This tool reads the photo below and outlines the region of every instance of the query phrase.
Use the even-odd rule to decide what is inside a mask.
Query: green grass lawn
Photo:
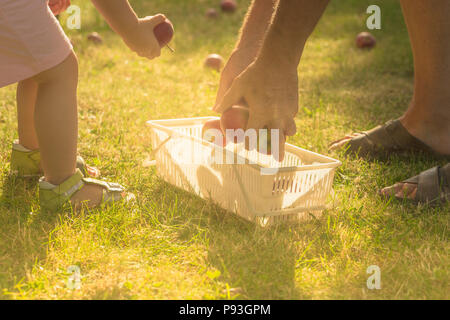
[[[137,196],[137,203],[73,215],[47,215],[40,212],[36,181],[25,181],[9,177],[9,162],[11,143],[16,137],[15,85],[0,90],[0,299],[331,299],[420,299],[449,298],[449,205],[439,209],[416,207],[401,202],[385,202],[377,196],[377,190],[444,162],[423,156],[396,156],[387,161],[369,161],[345,157],[340,153],[327,151],[328,143],[354,130],[365,130],[401,115],[407,107],[413,90],[413,69],[408,37],[398,0],[345,0],[332,2],[307,45],[299,68],[300,82],[300,109],[296,119],[298,132],[289,142],[304,148],[340,159],[343,163],[336,175],[330,207],[321,217],[305,222],[268,228],[258,227],[222,210],[213,204],[172,187],[157,177],[154,169],[142,165],[152,149],[146,120],[214,115],[212,110],[220,74],[203,68],[203,58],[210,53],[218,53],[227,58],[232,49],[249,0],[241,0],[239,11],[233,15],[223,15],[217,20],[205,19],[204,11],[217,4],[217,0],[173,0],[131,1],[141,16],[163,11],[175,24],[174,54],[165,49],[160,59],[153,61],[137,58],[105,24],[88,0],[74,0],[82,9],[82,30],[66,30],[74,42],[80,65],[79,98],[79,151],[90,163],[99,167],[106,179],[124,184]],[[356,50],[354,36],[365,29],[366,7],[377,3],[382,9],[382,29],[374,32],[378,40],[376,49],[369,51]],[[67,267],[77,265],[81,269],[82,287],[78,291],[67,288]],[[381,290],[368,290],[366,270],[372,264],[381,268]],[[97,30],[104,38],[104,44],[96,46],[87,42],[86,35]]]

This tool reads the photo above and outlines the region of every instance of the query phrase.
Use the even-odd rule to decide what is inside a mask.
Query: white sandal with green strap
[[[77,169],[75,174],[59,185],[54,185],[46,181],[42,177],[39,183],[39,191],[41,210],[55,212],[67,206],[71,206],[71,198],[87,184],[101,186],[103,189],[103,195],[102,200],[99,206],[103,204],[109,204],[125,200],[129,200],[130,195],[126,196],[125,193],[125,188],[119,184],[102,181],[95,179],[84,177],[80,170]]]
[[[30,150],[21,145],[16,141],[12,145],[11,162],[11,173],[18,176],[26,178],[41,177],[43,173],[40,166],[40,150]],[[100,176],[99,170],[95,168],[90,168],[95,170],[95,174],[90,174],[86,164],[84,160],[81,156],[78,156],[77,159],[76,167],[81,170],[81,171],[85,177],[91,176],[95,178]]]

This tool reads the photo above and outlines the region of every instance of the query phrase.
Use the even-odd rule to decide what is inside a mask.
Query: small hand
[[[58,15],[66,10],[70,5],[70,0],[49,0],[48,5],[54,15]]]
[[[154,16],[150,16],[140,19],[139,20],[137,26],[133,29],[124,37],[124,41],[130,49],[137,53],[139,56],[144,57],[149,59],[153,59],[160,56],[161,52],[161,48],[157,39],[156,39],[153,29],[159,24],[165,21],[165,16],[161,14],[158,14]]]
[[[221,101],[215,106],[214,110],[221,113],[244,100],[249,109],[249,117],[247,125],[245,129],[266,129],[271,130],[275,129],[279,130],[278,150],[272,150],[272,154],[280,161],[284,158],[284,147],[287,136],[294,135],[296,131],[296,127],[294,119],[298,109],[298,78],[296,68],[261,62],[256,60],[235,79]]]

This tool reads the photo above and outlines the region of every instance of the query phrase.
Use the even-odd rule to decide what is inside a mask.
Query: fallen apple
[[[223,59],[220,55],[216,54],[211,54],[205,59],[204,64],[205,66],[212,69],[217,70],[219,73],[223,65]]]
[[[174,32],[173,23],[172,25],[171,21],[166,18],[165,21],[159,24],[155,27],[153,31],[161,47],[165,46],[172,40]]]
[[[376,43],[376,40],[374,36],[368,32],[362,32],[358,34],[356,38],[356,46],[359,48],[365,48],[369,49],[374,47]]]
[[[234,12],[237,8],[237,4],[235,0],[222,0],[220,5],[221,5],[222,12],[223,11],[229,13],[230,13]]]
[[[206,17],[214,19],[218,17],[219,15],[216,9],[212,8],[208,8],[210,9],[207,9],[206,13]]]
[[[95,44],[101,44],[103,41],[102,37],[96,32],[93,32],[88,35],[87,39]]]

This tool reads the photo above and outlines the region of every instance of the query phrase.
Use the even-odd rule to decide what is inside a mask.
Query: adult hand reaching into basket
[[[265,61],[257,59],[238,76],[234,79],[230,88],[219,103],[217,105],[215,110],[222,113],[240,102],[245,101],[245,105],[249,107],[249,118],[245,129],[255,129],[257,133],[259,129],[269,129],[268,135],[271,136],[271,130],[278,130],[278,143],[272,140],[272,153],[277,160],[282,160],[284,157],[284,146],[287,136],[295,134],[296,128],[294,120],[298,107],[298,87],[297,72],[296,67],[291,68],[287,64],[280,73],[280,65],[276,66],[277,70],[270,68]],[[278,151],[273,149],[278,147]]]
[[[305,43],[330,0],[286,0],[258,1],[254,0],[251,6],[243,27],[240,39],[233,54],[222,72],[219,90],[216,100],[215,111],[223,113],[234,105],[244,104],[248,107],[249,117],[245,129],[259,129],[278,130],[278,149],[274,150],[277,144],[272,141],[272,153],[277,160],[283,160],[286,137],[295,134],[296,128],[294,119],[298,110],[298,82],[297,69]],[[267,136],[272,136],[270,131]]]

